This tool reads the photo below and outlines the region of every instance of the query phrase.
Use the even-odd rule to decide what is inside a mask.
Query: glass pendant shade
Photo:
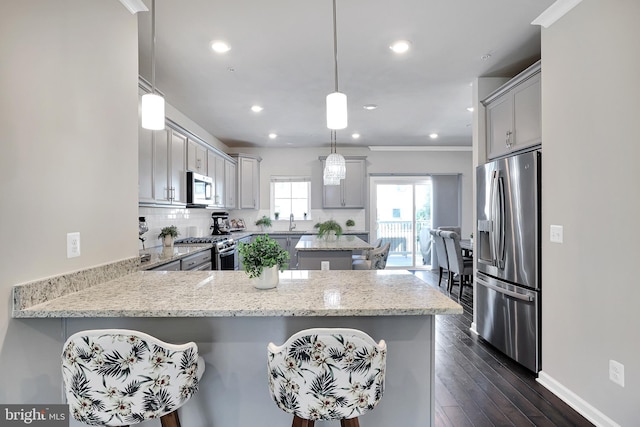
[[[347,95],[338,91],[328,94],[326,98],[327,116],[327,127],[330,129],[343,129],[347,127],[348,118],[347,111]]]
[[[346,169],[345,160],[343,156],[336,153],[331,153],[325,161],[325,166],[323,175],[324,185],[340,185],[340,180],[346,178]]]
[[[151,130],[162,130],[165,126],[165,109],[164,98],[156,94],[149,93],[142,96],[141,107],[141,124],[143,128]]]

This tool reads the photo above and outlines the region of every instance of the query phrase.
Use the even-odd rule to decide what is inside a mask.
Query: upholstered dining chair
[[[199,357],[197,345],[192,342],[180,345],[169,344],[142,332],[124,329],[83,330],[69,337],[64,345],[62,355],[62,373],[65,394],[73,417],[77,420],[89,425],[100,426],[127,426],[160,417],[162,427],[181,427],[177,410],[187,402],[196,392],[205,367],[203,359]]]
[[[356,260],[352,261],[352,270],[359,270],[385,269],[388,256],[390,251],[390,247],[391,243],[387,242],[382,246],[378,248],[369,251],[369,259],[361,260]]]
[[[313,427],[316,421],[340,420],[342,427],[359,427],[358,417],[374,409],[382,397],[384,391],[387,347],[384,339],[377,343],[368,335],[360,330],[335,328],[305,329],[293,335],[281,346],[276,346],[273,342],[268,345],[268,360],[269,388],[272,399],[280,409],[293,415],[292,427]]]
[[[435,230],[430,230],[430,235],[432,236],[436,249],[436,254],[438,266],[439,274],[438,286],[440,286],[444,271],[448,272],[447,273],[447,277],[449,277],[449,263],[445,243],[440,230]]]
[[[352,255],[352,261],[359,260],[367,260],[370,258],[370,254],[369,256],[371,250],[376,249],[380,247],[382,243],[382,238],[378,238],[374,243],[373,248],[370,250],[364,251],[364,253],[362,254],[356,254]]]
[[[451,291],[454,283],[454,276],[457,275],[459,279],[459,298],[462,297],[464,283],[471,283],[471,278],[473,274],[473,261],[467,258],[463,258],[462,254],[462,250],[460,246],[460,237],[458,233],[450,231],[441,231],[440,234],[443,238],[445,243],[449,265],[449,281],[448,290]]]

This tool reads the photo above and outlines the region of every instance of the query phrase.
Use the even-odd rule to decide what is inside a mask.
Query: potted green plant
[[[342,228],[339,223],[332,219],[323,222],[318,224],[318,238],[324,237],[328,240],[333,240],[340,237],[342,233]]]
[[[352,219],[348,219],[345,223],[347,229],[351,229],[350,228],[355,226],[355,221]]]
[[[283,271],[287,268],[290,257],[289,253],[285,250],[273,239],[266,235],[258,236],[258,237],[250,243],[240,243],[238,249],[239,254],[242,260],[243,268],[251,279],[255,279],[254,286],[260,289],[269,289],[278,285],[278,270]]]
[[[163,227],[159,235],[158,234],[158,239],[162,239],[163,243],[163,246],[168,247],[173,247],[174,239],[180,234],[176,226],[172,225],[172,226]]]
[[[279,218],[279,212],[274,212],[274,216],[275,220],[278,220]]]
[[[272,223],[271,219],[270,218],[266,216],[263,216],[255,222],[255,225],[260,226],[261,230],[265,230],[266,228],[271,227]]]

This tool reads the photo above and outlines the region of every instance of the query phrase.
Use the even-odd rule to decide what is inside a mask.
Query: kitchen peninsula
[[[172,343],[195,341],[207,365],[199,393],[180,411],[184,425],[288,425],[290,417],[278,409],[270,399],[266,366],[266,346],[270,342],[281,344],[293,333],[309,327],[349,327],[363,330],[377,340],[384,339],[389,347],[385,396],[376,410],[361,418],[368,427],[399,425],[420,427],[434,424],[434,387],[435,315],[460,314],[463,308],[407,271],[320,271],[290,270],[281,273],[278,288],[258,291],[243,271],[136,272],[31,306],[22,302],[30,300],[20,285],[14,287],[14,317],[37,323],[37,318],[62,318],[67,336],[79,330],[98,328],[126,328],[144,331]]]
[[[330,239],[320,238],[314,234],[309,236],[302,236],[295,248],[297,252],[298,269],[305,270],[320,270],[323,261],[328,263],[327,269],[334,270],[352,270],[352,255],[354,251],[361,251],[374,249],[372,245],[353,235],[343,235],[338,238]]]

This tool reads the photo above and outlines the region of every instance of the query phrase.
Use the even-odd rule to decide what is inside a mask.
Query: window
[[[288,219],[293,212],[294,219],[305,219],[310,209],[310,185],[311,181],[310,177],[301,177],[271,176],[271,215],[275,218],[278,213],[278,219]]]

